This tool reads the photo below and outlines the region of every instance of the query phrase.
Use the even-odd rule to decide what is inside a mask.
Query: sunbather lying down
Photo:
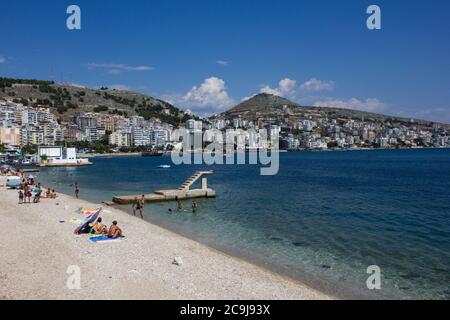
[[[122,231],[117,225],[117,221],[113,221],[112,224],[109,229],[107,233],[107,236],[110,238],[118,238],[122,236]]]

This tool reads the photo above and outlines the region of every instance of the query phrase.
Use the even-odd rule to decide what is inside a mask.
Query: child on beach
[[[19,192],[19,204],[23,204],[24,202],[24,193],[21,189]]]

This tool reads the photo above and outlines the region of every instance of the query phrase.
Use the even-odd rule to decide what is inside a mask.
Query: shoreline
[[[430,150],[437,149],[435,150],[446,149],[450,149],[450,146],[442,146],[440,147],[405,147],[397,148],[393,147],[365,148],[361,148],[333,149],[298,149],[278,150],[278,152],[283,153],[291,153],[304,152],[308,153],[323,152],[340,152],[363,151],[376,151],[399,150]],[[96,153],[89,154],[83,153],[78,153],[77,156],[87,158],[97,158],[120,157],[140,157],[142,152],[131,152],[129,153],[106,153],[102,154]],[[170,152],[165,152],[162,156],[170,156]],[[189,153],[200,153],[199,151],[189,151]],[[258,152],[251,149],[251,151],[245,151],[245,153],[252,152]],[[233,153],[239,153],[244,151],[236,151]],[[202,153],[205,153],[204,150]]]
[[[42,199],[42,203],[18,205],[16,191],[0,187],[0,222],[6,225],[20,225],[22,229],[8,228],[6,233],[0,234],[0,246],[5,253],[0,265],[0,299],[209,299],[336,299],[298,281],[185,237],[165,228],[137,218],[118,208],[101,205],[60,194],[57,199]],[[72,233],[76,225],[69,223],[71,217],[83,217],[74,212],[81,207],[97,207],[102,206],[105,211],[102,215],[105,223],[110,224],[113,219],[118,221],[126,237],[118,243],[93,244],[88,241],[88,236],[77,236]],[[82,272],[81,290],[69,290],[66,286],[67,277],[66,268],[71,265],[79,265]],[[173,259],[180,257],[183,263],[179,266],[172,264]],[[117,263],[111,263],[111,258],[117,255]],[[5,184],[5,177],[0,177],[0,185]],[[34,233],[41,228],[45,229],[43,233]],[[44,257],[49,257],[47,263],[42,262]],[[215,283],[214,290],[211,290],[211,283]]]

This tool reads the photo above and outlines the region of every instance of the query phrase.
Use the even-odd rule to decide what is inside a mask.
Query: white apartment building
[[[117,131],[112,133],[109,137],[109,144],[118,146],[119,147],[127,147],[131,146],[132,139],[131,138],[131,133],[124,131]]]

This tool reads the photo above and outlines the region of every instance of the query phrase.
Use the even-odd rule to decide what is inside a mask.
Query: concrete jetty
[[[212,174],[214,171],[198,171],[186,180],[178,189],[158,190],[151,194],[144,194],[144,202],[153,202],[172,201],[189,199],[198,198],[212,198],[216,196],[216,194],[214,190],[208,187],[207,178],[206,176]],[[143,195],[129,195],[127,196],[114,196],[112,201],[117,204],[128,204],[133,203],[136,197],[141,198]],[[201,178],[201,189],[191,189],[192,185],[199,180]]]

